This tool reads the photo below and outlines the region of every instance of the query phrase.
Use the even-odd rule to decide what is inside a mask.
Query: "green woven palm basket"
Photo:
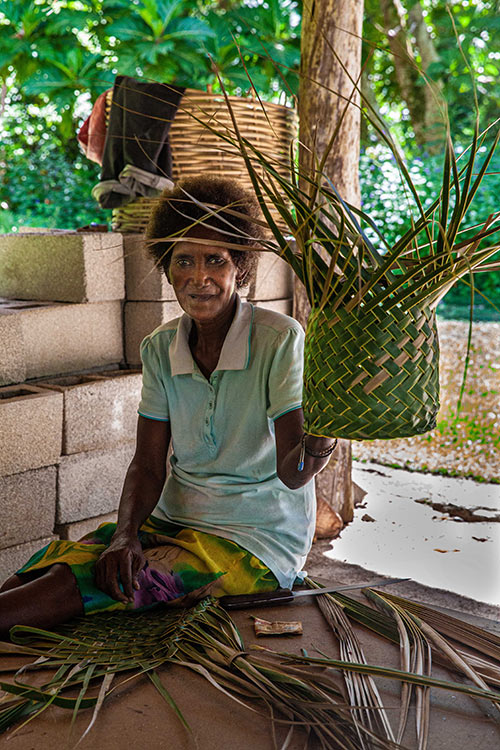
[[[398,438],[422,433],[434,428],[439,407],[439,349],[435,315],[426,307],[420,310],[402,311],[396,308],[387,313],[382,307],[377,307],[364,314],[363,309],[347,312],[340,308],[332,315],[328,309],[313,309],[309,318],[306,336],[304,366],[304,397],[305,431],[320,436],[334,436],[350,439]]]
[[[393,439],[421,434],[434,428],[439,407],[439,351],[435,311],[440,300],[464,275],[473,290],[473,273],[500,269],[498,233],[500,212],[471,221],[469,211],[500,141],[500,130],[480,132],[478,116],[471,145],[456,154],[449,130],[444,146],[442,184],[434,198],[423,204],[400,150],[381,116],[364,101],[363,114],[395,159],[408,201],[408,221],[399,238],[390,242],[388,222],[376,222],[363,209],[343,199],[324,166],[336,139],[332,136],[323,154],[314,154],[313,165],[299,166],[291,149],[289,175],[282,170],[280,160],[271,158],[241,133],[233,116],[234,134],[217,132],[218,136],[237,148],[243,159],[265,220],[254,220],[269,229],[269,237],[259,240],[260,249],[275,253],[285,260],[303,285],[311,308],[306,331],[303,392],[304,430],[312,435],[353,439]],[[279,213],[281,221],[279,226],[269,205]],[[225,247],[229,247],[230,232],[225,233]]]

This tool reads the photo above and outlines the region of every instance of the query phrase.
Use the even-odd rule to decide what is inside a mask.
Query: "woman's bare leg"
[[[55,564],[46,573],[30,581],[18,585],[14,576],[5,583],[12,586],[0,592],[0,639],[8,638],[10,628],[17,624],[29,625],[42,628],[51,628],[76,616],[83,614],[83,605],[75,577],[68,566],[64,564]]]

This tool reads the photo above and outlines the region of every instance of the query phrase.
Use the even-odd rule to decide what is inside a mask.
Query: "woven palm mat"
[[[394,307],[389,313],[376,306],[367,313],[360,309],[347,312],[340,308],[330,317],[327,311],[312,310],[308,323],[305,346],[304,393],[305,430],[313,434],[354,439],[393,438],[422,433],[434,427],[439,406],[439,351],[435,315],[427,309],[406,312]]]
[[[199,673],[211,683],[210,690],[218,686],[257,712],[254,716],[276,719],[276,711],[280,716],[281,729],[291,733],[294,725],[305,727],[313,743],[336,750],[360,750],[364,747],[346,701],[341,679],[334,678],[324,670],[305,665],[287,664],[283,657],[271,651],[246,651],[237,627],[227,613],[210,597],[188,610],[158,607],[144,613],[103,613],[77,619],[51,632],[18,625],[11,630],[11,639],[20,646],[11,646],[7,653],[27,653],[36,657],[32,664],[23,666],[8,684],[0,678],[0,688],[5,691],[0,702],[0,732],[20,724],[21,720],[35,718],[51,704],[67,709],[75,715],[81,709],[88,709],[89,732],[103,703],[116,687],[146,675],[189,732],[189,713],[184,717],[168,690],[168,673],[158,671],[159,667],[178,664]],[[56,673],[40,686],[40,670]],[[387,748],[385,740],[373,738],[373,748]],[[219,693],[214,689],[214,701]]]

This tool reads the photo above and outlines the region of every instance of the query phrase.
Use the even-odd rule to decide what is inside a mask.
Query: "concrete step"
[[[42,381],[36,381],[37,386],[63,393],[64,400],[63,439],[62,453],[65,455],[113,447],[122,442],[129,442],[135,437],[137,422],[137,408],[139,404],[142,380],[140,370],[103,371],[98,374],[80,374],[59,378],[49,378]]]
[[[119,363],[123,357],[122,324],[122,304],[118,301],[77,304],[42,303],[0,299],[0,340],[2,344],[0,351],[0,385],[22,382],[39,377],[61,374]]]
[[[56,497],[56,465],[33,470],[7,476],[0,477],[0,502],[2,523],[0,529],[0,549],[38,539],[41,535],[47,537],[53,534],[55,521]]]
[[[55,464],[59,461],[62,442],[62,424],[63,398],[62,394],[30,386],[29,385],[0,387],[0,476],[15,474],[38,468]]]
[[[134,367],[140,364],[140,344],[143,338],[159,326],[181,315],[183,311],[176,301],[163,302],[159,301],[126,302],[124,319],[125,333],[125,353],[127,364]]]
[[[123,234],[123,248],[125,264],[126,294],[127,300],[134,301],[176,301],[175,294],[162,269],[157,267],[147,251],[144,234]]]
[[[118,233],[38,232],[0,235],[0,296],[26,300],[49,300],[65,302],[93,302],[124,299],[124,270],[122,236]]]

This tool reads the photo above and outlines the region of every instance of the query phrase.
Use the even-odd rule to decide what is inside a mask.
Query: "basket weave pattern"
[[[305,430],[312,434],[328,437],[334,436],[350,439],[367,439],[404,437],[425,432],[434,428],[439,407],[439,350],[435,314],[428,309],[404,311],[394,307],[389,313],[379,306],[365,313],[362,308],[348,312],[339,308],[333,315],[327,311],[313,309],[308,322],[305,349],[304,378],[304,396]]]
[[[172,177],[174,181],[204,173],[209,173],[235,179],[244,187],[253,192],[252,184],[243,159],[236,148],[227,143],[205,126],[204,122],[222,133],[234,136],[233,124],[223,95],[188,89],[182,99],[170,129],[170,142],[173,166]],[[289,176],[289,146],[296,136],[297,122],[295,110],[285,106],[267,102],[263,104],[252,98],[229,96],[229,100],[242,136],[246,138],[268,158],[273,161],[278,172],[284,176]],[[145,230],[151,213],[159,198],[139,198],[129,204],[113,210],[112,221],[114,230],[124,232],[141,232]],[[277,220],[280,214],[270,206],[271,211]],[[256,172],[264,171],[256,165]]]

